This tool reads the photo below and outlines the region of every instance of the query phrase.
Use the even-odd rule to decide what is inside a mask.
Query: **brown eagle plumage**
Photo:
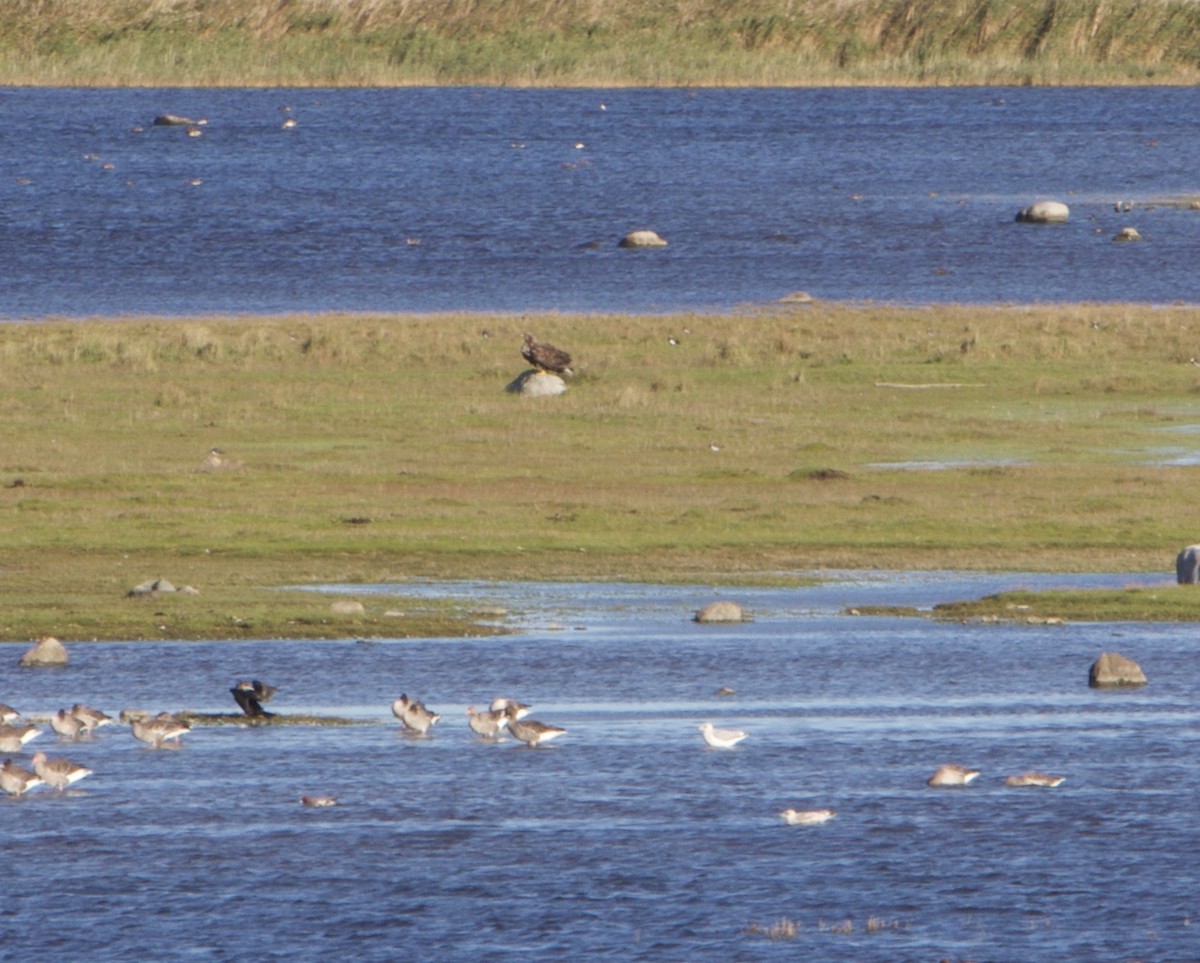
[[[570,367],[571,357],[568,353],[546,343],[537,342],[532,334],[525,333],[521,353],[524,359],[541,371],[549,372],[560,375],[565,374],[569,375],[573,373]]]

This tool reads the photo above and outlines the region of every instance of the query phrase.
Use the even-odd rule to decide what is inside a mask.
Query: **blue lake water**
[[[1133,301],[1159,303],[1199,301],[1200,212],[1157,201],[1200,194],[1200,134],[1190,88],[858,90],[81,90],[0,88],[0,318],[233,312],[494,310],[515,311],[703,310],[769,302],[800,289],[820,298],[903,302]],[[1064,200],[1073,210],[1068,225],[1014,224],[1017,209],[1043,197]],[[637,253],[615,247],[624,233],[644,227],[660,232],[670,247]],[[163,111],[206,118],[202,136],[148,124]],[[1111,238],[1124,226],[1137,227],[1145,242],[1118,245]],[[1134,202],[1130,213],[1115,212],[1116,201]]]
[[[332,727],[195,727],[177,751],[149,751],[120,726],[73,744],[45,734],[26,746],[83,762],[96,773],[62,796],[41,790],[0,803],[5,873],[0,959],[255,959],[967,960],[1200,959],[1198,886],[1200,704],[1193,625],[960,623],[844,615],[846,606],[887,603],[920,605],[1018,587],[1164,585],[1169,577],[841,573],[823,585],[788,590],[682,586],[464,583],[329,587],[381,612],[449,594],[508,609],[513,635],[463,639],[74,644],[66,670],[18,670],[21,645],[0,646],[0,700],[39,716],[82,700],[114,714],[123,707],[233,711],[229,685],[256,676],[280,687],[271,709],[354,717],[360,725]],[[466,727],[464,710],[504,693],[535,705],[534,717],[569,730],[543,749],[478,742]],[[1117,692],[1088,689],[1088,666],[1109,649],[1138,660],[1151,680],[1144,689]],[[427,738],[405,737],[387,708],[403,691],[445,715]],[[737,597],[755,616],[747,625],[699,626],[689,615],[715,597]],[[924,780],[944,761],[983,771],[965,790],[930,790]],[[695,727],[705,719],[750,733],[733,751],[708,750]],[[828,807],[839,814],[823,827],[787,827],[776,815],[782,808]],[[1067,776],[1056,790],[1006,788],[1002,778],[1032,768]],[[297,801],[302,793],[336,794],[340,806],[308,810]],[[792,940],[751,932],[786,918],[798,927]]]

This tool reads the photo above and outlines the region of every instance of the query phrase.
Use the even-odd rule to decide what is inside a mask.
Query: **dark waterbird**
[[[277,690],[272,686],[263,683],[258,680],[239,681],[230,691],[238,705],[246,715],[252,718],[270,717],[274,714],[262,708],[262,703],[269,702]]]

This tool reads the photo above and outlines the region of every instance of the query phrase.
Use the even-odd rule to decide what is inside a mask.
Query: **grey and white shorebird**
[[[956,764],[945,764],[940,766],[927,781],[927,785],[934,787],[959,787],[968,785],[971,781],[980,775],[980,771],[966,768]]]
[[[509,731],[515,738],[524,743],[529,747],[536,747],[543,743],[548,742],[567,733],[566,729],[550,725],[531,719],[521,719],[517,705],[510,705],[505,711],[507,718],[506,725]]]
[[[828,821],[836,815],[836,810],[825,808],[809,810],[796,810],[789,807],[778,814],[789,825],[817,825]]]
[[[531,707],[516,700],[509,697],[501,696],[497,696],[492,701],[489,708],[493,711],[505,712],[511,706],[515,707],[517,711],[516,719],[524,719],[531,712]]]
[[[7,794],[17,796],[21,795],[30,789],[43,784],[43,779],[34,773],[15,764],[10,759],[6,759],[0,769],[0,788]]]
[[[25,744],[42,732],[36,725],[30,724],[20,726],[4,725],[0,727],[0,752],[19,752]]]
[[[86,767],[75,763],[65,758],[48,758],[44,752],[39,752],[34,754],[31,760],[36,775],[47,785],[61,792],[69,786],[93,774],[92,770]]]
[[[104,712],[81,703],[76,703],[70,711],[71,715],[80,722],[83,728],[83,734],[87,735],[104,726],[113,724],[113,719]]]
[[[1028,771],[1021,774],[1007,777],[1004,785],[1011,787],[1042,787],[1053,788],[1058,786],[1065,780],[1066,776],[1057,776],[1035,771]]]
[[[130,722],[132,735],[152,749],[159,749],[171,743],[177,746],[182,736],[190,731],[190,726],[186,723],[168,715],[162,715],[145,719],[134,719]]]
[[[406,729],[424,735],[440,720],[441,715],[428,709],[424,704],[415,699],[410,699],[405,693],[392,703],[392,712],[401,722]]]
[[[76,740],[84,731],[84,726],[82,722],[66,710],[61,709],[50,718],[50,726],[63,740]]]
[[[749,735],[743,730],[714,728],[711,722],[704,722],[698,728],[708,746],[717,749],[730,749]]]
[[[5,725],[14,722],[20,717],[21,713],[12,707],[6,704],[0,703],[0,725]]]
[[[507,713],[503,710],[490,709],[486,710],[477,710],[475,706],[469,706],[466,711],[469,728],[482,738],[492,740],[501,738],[506,731]]]

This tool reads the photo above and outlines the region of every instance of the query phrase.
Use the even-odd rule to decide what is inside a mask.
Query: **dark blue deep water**
[[[1160,303],[1199,301],[1200,214],[1178,200],[1200,194],[1200,126],[1195,123],[1196,93],[1189,88],[858,90],[70,90],[0,89],[0,318],[229,312],[502,310],[506,311],[711,309],[772,301],[799,289],[824,299],[936,302],[1134,301]],[[1067,225],[1035,227],[1012,222],[1018,208],[1044,197],[1061,199],[1073,209]],[[618,238],[641,227],[656,230],[671,246],[652,252],[617,250]],[[163,111],[208,119],[201,137],[148,124]],[[1124,226],[1137,227],[1145,242],[1117,245],[1111,238]],[[1115,212],[1116,201],[1134,202],[1130,213]]]
[[[845,961],[1200,960],[1200,706],[1194,625],[957,624],[843,614],[848,605],[925,605],[1017,587],[1153,584],[1153,578],[847,574],[819,587],[786,591],[626,585],[404,585],[331,588],[381,613],[447,594],[506,609],[517,634],[464,640],[75,644],[65,670],[18,670],[22,645],[0,646],[0,700],[36,717],[83,700],[115,714],[123,707],[232,711],[231,683],[257,676],[280,687],[272,709],[356,718],[352,727],[195,727],[177,751],[149,751],[117,725],[82,743],[58,742],[49,731],[25,747],[76,760],[95,772],[69,792],[0,800],[5,895],[0,903],[0,960],[448,960]],[[478,742],[466,726],[464,709],[503,693],[535,705],[534,717],[568,729],[544,749]],[[1115,692],[1088,689],[1088,666],[1109,649],[1137,660],[1151,681],[1144,689]],[[405,692],[445,715],[427,738],[405,737],[387,707]],[[699,626],[688,618],[702,603],[733,594],[756,618],[737,626]],[[983,771],[966,789],[928,789],[924,780],[945,761]],[[733,751],[708,750],[695,727],[705,719],[750,733]],[[784,808],[829,807],[839,814],[822,827],[788,827],[776,815]],[[1007,789],[1003,778],[1033,768],[1067,776],[1058,789]],[[313,810],[298,804],[301,793],[334,793],[340,806]],[[793,939],[772,939],[764,931],[784,918],[796,925]]]

